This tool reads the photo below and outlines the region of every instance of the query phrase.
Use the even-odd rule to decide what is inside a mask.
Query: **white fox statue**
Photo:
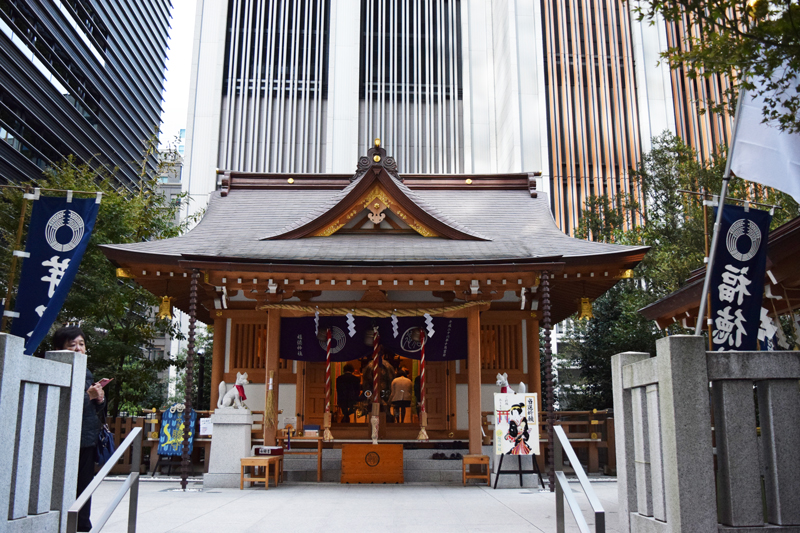
[[[246,372],[242,374],[237,372],[237,376],[235,384],[230,390],[226,390],[226,383],[222,380],[219,385],[219,399],[217,404],[217,408],[248,408],[242,401],[247,399],[244,390],[244,385],[249,384],[248,375]]]
[[[520,394],[525,394],[527,391],[526,385],[522,382],[520,382],[518,391],[515,392],[509,385],[507,372],[502,374],[498,373],[497,378],[496,385],[501,387],[501,393]]]

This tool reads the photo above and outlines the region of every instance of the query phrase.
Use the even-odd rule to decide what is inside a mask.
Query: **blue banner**
[[[749,351],[758,349],[758,340],[764,285],[767,246],[771,216],[768,212],[736,206],[726,205],[719,230],[718,247],[710,285],[713,327],[713,348],[717,351]]]
[[[25,339],[25,353],[29,355],[33,353],[47,334],[62,307],[76,274],[94,228],[99,206],[96,199],[71,199],[71,203],[64,197],[42,197],[34,201],[28,233],[26,252],[30,255],[24,258],[14,310],[20,315],[13,320],[11,333]]]
[[[197,413],[192,409],[190,413],[190,429],[186,432],[185,423],[185,408],[184,404],[173,404],[170,408],[163,413],[159,438],[158,455],[177,456],[182,455],[184,438],[188,438],[188,453],[191,454],[193,449],[194,428],[196,423]]]
[[[322,334],[319,339],[315,331],[314,318],[281,318],[280,358],[323,363],[326,359],[326,340],[323,334],[328,327],[332,329],[331,360],[335,362],[351,361],[365,357],[371,358],[373,349],[371,337],[365,337],[374,327],[378,327],[380,343],[384,348],[401,357],[420,360],[421,356],[421,344],[416,332],[421,328],[427,332],[427,326],[424,317],[397,317],[397,336],[395,337],[391,318],[377,318],[355,317],[355,336],[349,337],[346,317],[323,317],[319,318],[319,330]],[[426,361],[447,361],[467,358],[467,333],[466,318],[440,318],[432,318],[434,334],[426,339]]]

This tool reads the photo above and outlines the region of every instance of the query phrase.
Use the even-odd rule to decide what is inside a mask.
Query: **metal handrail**
[[[569,461],[591,506],[595,516],[595,533],[605,533],[605,512],[590,483],[562,427],[554,425],[553,429],[556,437],[554,444],[554,465],[556,472],[556,503],[557,533],[564,533],[565,529],[564,516],[564,500],[565,498],[581,533],[590,533],[590,529],[570,488],[566,476],[563,471],[563,452],[566,452]]]
[[[67,522],[67,533],[76,533],[78,524],[78,513],[127,450],[131,448],[131,469],[130,473],[110,504],[103,512],[97,524],[92,529],[92,533],[101,531],[108,520],[126,494],[130,490],[128,518],[128,533],[135,533],[138,502],[138,491],[141,460],[142,437],[143,432],[141,426],[132,430],[120,446],[100,470],[86,489],[80,494],[75,502],[68,511]]]

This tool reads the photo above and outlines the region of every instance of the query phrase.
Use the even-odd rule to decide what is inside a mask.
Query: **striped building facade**
[[[132,190],[138,189],[144,149],[143,142],[153,136],[160,122],[170,11],[169,0],[120,0],[108,1],[78,0],[0,0],[0,183],[37,183],[45,169],[73,155],[75,164],[88,163],[111,174],[116,167],[116,187]],[[158,166],[156,155],[151,153],[145,161],[149,169],[154,172]]]
[[[694,80],[659,63],[658,52],[680,43],[685,26],[639,22],[623,0],[200,0],[198,4],[187,134],[185,190],[193,196],[195,209],[204,207],[207,195],[217,187],[216,169],[263,173],[351,173],[377,137],[405,174],[473,174],[541,171],[536,188],[550,195],[554,218],[563,231],[573,233],[585,201],[592,195],[640,194],[630,179],[630,171],[650,147],[650,138],[667,130],[677,133],[707,158],[716,145],[726,143],[730,132],[729,117],[698,113],[697,101],[722,90],[724,79]]]

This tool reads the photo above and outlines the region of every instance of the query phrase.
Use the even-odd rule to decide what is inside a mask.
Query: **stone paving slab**
[[[261,487],[246,489],[211,489],[203,491],[201,482],[190,483],[188,492],[180,491],[178,481],[140,482],[138,525],[137,531],[146,533],[175,532],[195,533],[229,531],[240,533],[275,531],[294,531],[335,533],[384,531],[418,533],[423,531],[452,532],[494,532],[505,530],[520,532],[555,532],[555,495],[533,489],[494,490],[484,486],[436,485],[407,483],[403,485],[344,485],[333,483],[287,483],[265,490]],[[591,483],[606,511],[606,531],[617,532],[617,482],[605,480]],[[93,497],[93,519],[97,518],[119,488],[119,480],[106,480]],[[128,501],[126,497],[106,525],[104,533],[126,532]],[[590,506],[576,482],[572,487],[583,510],[588,510]],[[568,515],[566,532],[578,531],[572,517]],[[593,531],[593,518],[585,511],[587,520]]]

